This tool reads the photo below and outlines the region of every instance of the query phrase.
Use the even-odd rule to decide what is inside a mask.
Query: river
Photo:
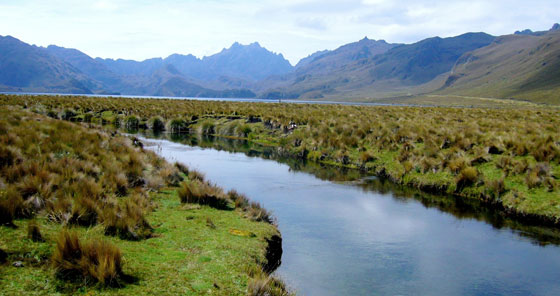
[[[357,172],[297,163],[279,159],[275,160],[249,143],[214,139],[175,139],[181,143],[163,139],[143,138],[146,146],[172,162],[178,161],[204,173],[208,179],[227,190],[236,189],[273,212],[283,237],[283,254],[281,266],[275,273],[301,295],[560,295],[560,236],[557,229],[526,225],[503,217],[500,213],[470,202],[465,202],[449,196],[433,196],[404,188],[399,188],[376,178],[360,176]],[[228,152],[220,149],[235,150],[244,152]],[[344,181],[355,178],[359,181]]]

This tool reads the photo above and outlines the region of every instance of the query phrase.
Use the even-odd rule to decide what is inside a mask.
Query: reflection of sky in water
[[[538,247],[506,229],[498,230],[483,222],[467,219],[462,220],[433,208],[426,208],[414,200],[405,201],[392,198],[390,194],[367,192],[355,186],[322,181],[309,174],[290,171],[288,166],[269,160],[248,157],[243,154],[190,147],[166,141],[156,141],[161,144],[161,154],[169,160],[182,162],[205,173],[208,179],[227,189],[234,188],[271,209],[278,220],[283,239],[283,262],[277,273],[303,295],[368,295],[372,294],[415,295],[560,295],[560,253],[558,247]]]

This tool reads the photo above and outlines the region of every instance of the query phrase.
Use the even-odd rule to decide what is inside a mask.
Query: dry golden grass
[[[57,276],[65,280],[78,281],[83,281],[93,283],[97,282],[103,285],[112,286],[119,285],[119,279],[123,276],[122,271],[122,256],[120,250],[113,245],[105,241],[100,241],[96,240],[82,243],[75,232],[71,232],[67,230],[62,230],[56,243],[56,248],[51,259],[53,267],[55,268]]]
[[[435,189],[466,197],[503,202],[496,194],[494,180],[504,179],[504,195],[513,190],[528,197],[520,203],[502,205],[514,212],[546,216],[560,223],[560,214],[554,209],[560,194],[557,183],[560,176],[560,114],[555,107],[542,108],[538,106],[519,104],[507,109],[485,108],[401,107],[393,106],[382,107],[360,106],[253,103],[204,101],[36,96],[5,96],[0,96],[0,104],[24,106],[36,112],[84,122],[86,114],[90,114],[92,123],[124,122],[128,128],[149,127],[150,119],[160,117],[170,131],[186,131],[230,137],[244,138],[267,145],[278,146],[281,155],[332,164],[359,168],[388,177],[395,182],[420,188]],[[48,192],[49,188],[37,188],[35,180],[28,180],[25,186],[24,199],[37,190]],[[543,176],[530,170],[540,162],[550,167],[550,176]],[[470,181],[460,172],[469,167],[474,167],[478,173],[477,182]],[[3,152],[9,161],[17,160],[21,151]],[[22,171],[14,170],[9,175],[17,177]],[[135,175],[128,174],[127,180],[132,182]]]

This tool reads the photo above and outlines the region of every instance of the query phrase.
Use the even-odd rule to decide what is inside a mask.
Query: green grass
[[[22,259],[26,267],[17,268],[7,264],[0,266],[0,291],[6,295],[53,295],[70,293],[84,295],[245,295],[249,278],[246,271],[260,267],[258,263],[265,261],[264,252],[267,244],[265,239],[278,233],[276,228],[270,224],[252,222],[243,218],[239,211],[223,211],[203,206],[181,205],[175,189],[166,189],[153,197],[159,207],[146,218],[155,228],[156,237],[142,241],[127,241],[112,237],[104,236],[102,227],[98,225],[91,228],[73,227],[83,239],[107,239],[121,249],[125,262],[123,268],[125,274],[135,277],[137,281],[120,288],[108,288],[70,284],[55,278],[53,270],[48,267],[48,259],[53,251],[56,238],[63,226],[40,219],[41,231],[46,240],[42,243],[36,243],[27,238],[26,228],[30,220],[15,220],[16,228],[0,227],[0,248],[10,253],[9,263]],[[207,219],[212,220],[216,228],[212,229],[207,226]]]
[[[395,182],[428,190],[454,194],[460,197],[485,200],[502,205],[512,212],[539,216],[545,221],[560,225],[560,213],[553,202],[560,199],[560,118],[557,107],[546,107],[518,101],[468,97],[475,101],[485,101],[487,108],[402,107],[392,106],[385,107],[328,105],[219,102],[176,100],[124,99],[39,96],[0,96],[0,104],[23,106],[42,114],[69,109],[76,110],[76,117],[85,112],[94,114],[94,118],[99,118],[101,112],[111,110],[121,118],[133,115],[142,121],[160,115],[166,122],[182,117],[191,133],[247,140],[275,148],[280,156],[332,165],[357,168],[388,177]],[[514,159],[517,164],[522,161],[529,163],[529,170],[507,173],[511,168],[497,168],[500,158],[497,154]],[[478,179],[469,180],[463,187],[460,173],[466,166],[475,168]],[[506,196],[521,192],[531,203],[507,203]],[[457,103],[465,96],[430,96],[429,99],[446,100],[450,97]],[[547,170],[536,177],[530,172],[539,166],[546,166]]]
[[[169,164],[153,152],[143,149],[133,140],[95,124],[75,123],[51,118],[16,107],[0,106],[0,249],[9,255],[8,262],[0,264],[0,294],[15,295],[90,294],[109,295],[207,295],[244,295],[250,290],[249,283],[268,278],[264,271],[269,238],[280,235],[267,211],[237,194],[237,204],[217,186],[201,186],[201,195],[218,194],[224,210],[192,204],[181,204],[177,191],[181,181],[191,182],[197,173],[183,166]],[[17,268],[11,265],[21,260],[25,266]],[[29,230],[41,242],[32,242]],[[84,118],[88,113],[73,114]],[[120,253],[124,262],[121,273]],[[281,290],[277,295],[285,295],[285,290]],[[66,233],[66,227],[73,228]],[[67,117],[72,120],[79,117]]]

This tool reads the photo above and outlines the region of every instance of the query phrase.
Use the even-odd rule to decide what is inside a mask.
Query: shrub
[[[119,285],[119,279],[123,277],[122,266],[122,256],[120,250],[115,246],[105,241],[94,241],[81,243],[76,233],[63,229],[56,243],[56,247],[51,260],[57,276],[61,279],[75,281],[82,281],[88,284],[97,282],[102,285],[111,286]]]

